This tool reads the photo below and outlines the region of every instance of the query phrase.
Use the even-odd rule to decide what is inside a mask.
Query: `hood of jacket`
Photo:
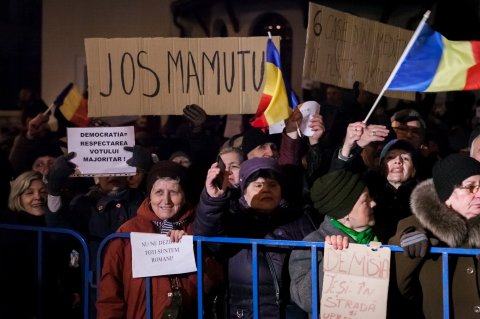
[[[412,211],[422,225],[440,240],[444,242],[451,247],[480,248],[480,216],[474,217],[470,219],[466,219],[454,210],[446,206],[439,198],[435,190],[432,178],[419,183],[413,191],[410,199]]]

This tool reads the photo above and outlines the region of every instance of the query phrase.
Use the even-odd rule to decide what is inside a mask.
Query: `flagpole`
[[[426,22],[430,15],[431,11],[429,10],[424,14],[422,19],[413,34],[410,40],[405,48],[396,65],[382,89],[369,112],[366,117],[363,121],[363,123],[366,123],[371,115],[375,109],[381,98],[384,94],[386,90],[393,80],[401,65],[405,59],[409,52],[411,48],[417,39]]]

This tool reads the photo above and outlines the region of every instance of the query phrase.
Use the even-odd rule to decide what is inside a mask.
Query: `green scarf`
[[[333,226],[338,229],[343,231],[357,243],[360,244],[368,244],[372,241],[378,241],[378,239],[374,233],[372,228],[370,227],[369,227],[365,230],[361,232],[358,232],[347,227],[333,218],[331,218],[330,221]]]

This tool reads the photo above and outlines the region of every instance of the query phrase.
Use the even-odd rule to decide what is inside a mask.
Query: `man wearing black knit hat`
[[[452,154],[437,162],[432,171],[433,178],[420,183],[413,191],[411,197],[411,205],[413,216],[406,218],[399,223],[397,234],[391,243],[396,245],[400,244],[406,250],[414,250],[422,242],[426,243],[427,239],[436,246],[445,246],[455,248],[480,248],[480,162],[470,157],[459,154]],[[401,293],[410,298],[423,301],[423,314],[425,318],[440,318],[444,316],[442,307],[437,306],[442,303],[442,283],[440,279],[442,274],[442,260],[439,256],[422,253],[418,258],[411,259],[400,255],[396,256],[396,276]],[[473,318],[479,314],[476,310],[479,305],[480,295],[478,288],[480,266],[477,259],[474,255],[451,257],[449,274],[450,282],[451,317],[458,318]]]

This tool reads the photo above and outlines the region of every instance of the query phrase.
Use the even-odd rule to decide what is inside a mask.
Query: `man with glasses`
[[[431,177],[431,169],[438,158],[437,153],[430,149],[425,143],[426,129],[426,124],[419,112],[413,109],[404,109],[394,113],[390,120],[391,120],[391,125],[395,133],[398,140],[404,140],[412,144],[419,154],[419,159],[417,173],[417,179],[422,180]]]

